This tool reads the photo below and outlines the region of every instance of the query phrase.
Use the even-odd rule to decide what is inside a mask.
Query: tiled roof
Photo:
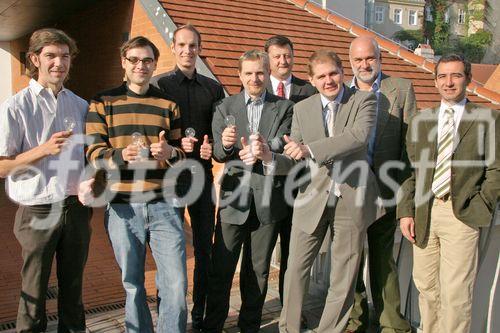
[[[484,86],[497,67],[497,65],[493,64],[481,64],[473,63],[472,66],[472,75],[473,79]]]
[[[500,91],[500,64],[499,64],[491,75],[488,80],[484,85],[485,88],[495,91]]]
[[[348,59],[349,44],[357,35],[373,33],[345,18],[332,14],[305,0],[199,0],[195,1],[175,0],[162,0],[161,3],[176,25],[190,23],[196,26],[202,35],[203,49],[201,56],[213,73],[231,95],[240,91],[240,82],[237,75],[237,59],[244,51],[255,48],[262,49],[266,39],[276,34],[281,34],[290,38],[294,44],[295,57],[294,74],[305,79],[307,58],[315,50],[321,48],[332,48],[342,59],[347,80],[353,76]],[[433,77],[430,71],[434,68],[433,64],[387,40],[377,37],[383,52],[382,69],[388,75],[412,79],[415,89],[419,108],[436,105],[440,99],[434,84]],[[470,85],[471,90],[489,99],[482,98],[473,93],[468,97],[474,102],[483,104],[500,110],[500,104],[492,105],[491,100],[500,103],[500,95],[480,86]]]

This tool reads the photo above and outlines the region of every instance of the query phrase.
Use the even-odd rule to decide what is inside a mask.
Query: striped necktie
[[[453,118],[454,110],[451,108],[447,108],[444,113],[445,117],[445,122],[443,126],[441,135],[438,144],[438,153],[432,188],[433,192],[437,198],[442,198],[450,192],[451,164],[451,158],[453,150],[453,140],[455,129],[454,116]]]

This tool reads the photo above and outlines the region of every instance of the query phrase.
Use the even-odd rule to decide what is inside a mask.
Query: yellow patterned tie
[[[438,146],[438,154],[432,187],[433,192],[437,198],[442,198],[450,192],[451,164],[451,158],[453,151],[453,141],[455,129],[454,116],[453,118],[454,110],[451,108],[447,108],[444,113],[445,117],[445,121],[439,141]]]

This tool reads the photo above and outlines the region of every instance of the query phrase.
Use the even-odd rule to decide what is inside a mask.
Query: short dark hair
[[[120,54],[122,58],[124,58],[129,50],[134,48],[147,47],[149,46],[152,50],[154,55],[154,60],[158,60],[160,53],[157,47],[150,40],[143,36],[138,36],[129,40],[122,44],[120,48]]]
[[[202,41],[200,32],[191,24],[188,23],[177,28],[173,33],[173,42],[175,45],[176,39],[176,35],[179,31],[184,30],[188,30],[192,32],[197,36],[198,42],[198,47],[202,46],[201,45],[201,41]]]
[[[265,52],[268,52],[269,47],[275,45],[283,47],[288,45],[293,53],[293,44],[290,39],[284,36],[280,35],[276,35],[271,37],[265,42],[264,48]]]
[[[322,49],[315,51],[309,58],[307,66],[308,68],[308,74],[311,78],[314,74],[313,67],[314,64],[319,63],[331,62],[335,64],[339,69],[343,71],[342,61],[341,60],[337,54],[333,51],[325,49]]]
[[[471,79],[472,75],[471,70],[471,63],[465,59],[462,55],[452,53],[454,54],[448,54],[441,57],[436,64],[434,72],[435,77],[437,77],[438,72],[438,68],[441,63],[456,62],[461,62],[464,66],[464,72],[465,76],[469,79]]]
[[[71,58],[74,58],[78,52],[78,49],[75,41],[64,32],[62,30],[50,28],[45,28],[34,31],[31,36],[29,42],[29,47],[28,51],[26,55],[27,64],[26,71],[28,76],[35,79],[38,79],[38,69],[32,62],[30,58],[31,55],[39,55],[44,47],[50,45],[68,45],[69,51]]]

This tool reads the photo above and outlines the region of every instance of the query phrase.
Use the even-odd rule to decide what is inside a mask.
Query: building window
[[[410,10],[409,13],[409,25],[416,26],[418,21],[418,17],[417,12],[416,10]]]
[[[393,20],[394,18],[394,23],[398,24],[402,24],[402,9],[394,9],[394,15]]]
[[[430,6],[426,6],[425,9],[426,21],[431,22],[433,21],[432,10]]]
[[[449,23],[449,19],[450,17],[449,13],[449,9],[447,9],[444,15],[444,19],[445,23]]]
[[[458,12],[458,24],[464,24],[465,22],[465,10],[463,9],[459,9]]]
[[[380,6],[375,6],[375,22],[378,23],[383,23],[384,19],[384,8]]]

